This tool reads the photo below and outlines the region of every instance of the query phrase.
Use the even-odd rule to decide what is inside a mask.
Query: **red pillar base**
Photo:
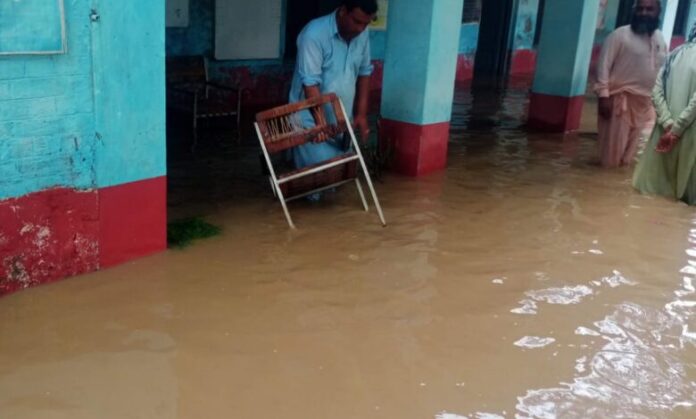
[[[537,55],[535,50],[518,50],[514,52],[512,56],[512,60],[510,72],[511,75],[522,75],[533,74],[536,68],[536,61]]]
[[[441,170],[446,167],[450,122],[445,122],[436,124],[422,125],[412,124],[383,118],[380,122],[380,139],[391,148],[393,157],[392,168],[399,173],[412,176],[419,176]]]
[[[166,231],[166,177],[161,177],[100,189],[99,194],[100,203],[99,207],[100,231],[100,268],[109,267],[133,259],[161,251],[166,249],[167,242]]]
[[[529,128],[536,130],[550,132],[566,132],[578,130],[580,125],[584,100],[584,96],[566,97],[548,95],[532,92],[530,98],[528,124]]]

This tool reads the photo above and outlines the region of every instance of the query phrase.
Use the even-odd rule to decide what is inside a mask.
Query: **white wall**
[[[280,58],[282,50],[282,34],[283,0],[216,0],[215,15],[215,58],[219,60],[270,59]]]

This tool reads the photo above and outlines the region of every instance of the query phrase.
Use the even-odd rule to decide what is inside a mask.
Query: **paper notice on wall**
[[[370,25],[370,30],[386,30],[387,22],[388,0],[378,0],[378,4],[379,8],[375,21]]]

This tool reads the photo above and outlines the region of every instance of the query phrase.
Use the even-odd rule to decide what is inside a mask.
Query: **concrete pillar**
[[[607,36],[613,32],[617,28],[618,18],[621,2],[621,0],[600,0],[600,9],[598,17],[596,37],[595,42],[596,44],[603,43]]]
[[[442,169],[446,166],[446,161],[450,122],[463,7],[463,0],[392,0],[389,5],[381,113],[382,111],[381,132],[382,140],[392,145],[393,159],[393,168],[400,173],[416,176]]]
[[[679,0],[662,0],[662,4],[663,8],[662,15],[661,27],[660,29],[663,34],[666,43],[668,47],[671,45],[673,31],[675,24]]]
[[[688,15],[685,30],[685,35],[688,39],[688,35],[689,35],[691,30],[696,22],[696,0],[690,0],[689,5]]]
[[[512,60],[510,74],[529,74],[533,73],[536,63],[536,54],[534,51],[534,42],[536,33],[539,4],[539,0],[529,0],[517,3],[517,12],[514,18],[513,29],[514,27],[514,35],[512,49]]]
[[[529,107],[529,126],[533,129],[555,132],[573,131],[579,128],[593,46],[599,7],[599,0],[546,0],[543,18],[539,48],[538,59]]]
[[[688,9],[686,13],[687,14],[685,26],[685,38],[687,38],[690,32],[693,27],[694,23],[696,23],[696,0],[689,0]]]

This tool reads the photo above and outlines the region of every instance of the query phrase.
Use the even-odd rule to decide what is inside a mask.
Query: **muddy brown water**
[[[525,104],[525,90],[512,88],[500,96],[475,98],[465,91],[457,93],[448,168],[444,172],[417,179],[389,175],[377,186],[390,226],[382,229],[374,213],[361,213],[357,194],[349,187],[315,205],[296,203],[290,206],[299,230],[290,232],[259,171],[257,160],[216,152],[170,168],[171,215],[202,214],[225,229],[223,235],[200,242],[183,251],[170,251],[111,269],[16,293],[0,300],[0,419],[107,418],[415,418],[444,419],[516,417],[551,418],[696,418],[696,288],[696,213],[686,205],[635,193],[630,186],[631,169],[601,170],[596,165],[592,104],[588,103],[580,136],[528,135],[519,127]]]

